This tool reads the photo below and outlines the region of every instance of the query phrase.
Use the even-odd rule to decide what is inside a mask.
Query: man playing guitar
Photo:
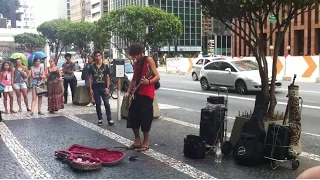
[[[126,148],[130,149],[136,149],[139,151],[145,151],[149,149],[148,141],[149,137],[149,133],[151,126],[153,118],[153,100],[155,95],[155,91],[154,84],[160,80],[160,77],[157,71],[155,63],[153,59],[144,55],[144,48],[138,44],[134,44],[129,47],[129,55],[136,61],[134,65],[134,75],[127,91],[124,98],[128,98],[132,92],[133,88],[139,84],[141,84],[135,92],[135,97],[130,105],[127,123],[127,128],[132,128],[134,133],[135,138],[134,143],[130,146]],[[141,140],[139,131],[140,126],[144,136],[143,143]],[[149,71],[154,75],[149,78],[145,78]]]

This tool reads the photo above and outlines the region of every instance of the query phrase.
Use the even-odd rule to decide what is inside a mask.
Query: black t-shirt
[[[103,89],[107,87],[106,84],[106,78],[109,73],[110,75],[110,72],[108,66],[104,64],[103,63],[99,69],[96,65],[97,64],[92,64],[89,69],[88,74],[91,74],[92,76],[92,87],[95,88],[99,88]]]

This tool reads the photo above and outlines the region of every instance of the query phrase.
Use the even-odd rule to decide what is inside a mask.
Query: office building
[[[85,0],[70,0],[70,20],[73,21],[84,21],[85,19],[85,8],[86,4]]]
[[[91,12],[91,0],[85,0],[85,21],[91,22],[91,15],[92,17]]]
[[[304,55],[318,55],[320,52],[320,15],[319,10],[320,6],[316,6],[315,9],[306,12],[299,15],[295,18],[291,20],[290,26],[285,34],[280,46],[279,56],[289,54],[293,56]],[[232,39],[233,43],[233,48],[232,50],[235,56],[246,56],[250,55],[249,49],[240,38],[234,35]],[[268,56],[272,55],[272,46],[274,46],[276,37],[276,32],[274,32],[271,37],[267,42],[265,50],[266,55]],[[263,36],[266,40],[271,34],[271,30],[275,28],[275,24],[271,23],[267,20],[264,25]],[[279,17],[285,18],[285,15],[281,13]],[[248,26],[243,26],[243,27],[248,29]]]
[[[32,1],[25,0],[21,0],[20,3],[21,6],[18,11],[22,13],[21,16],[21,21],[17,21],[17,25],[16,28],[29,29],[35,29],[36,27],[35,20],[35,16],[34,11],[35,13],[34,6],[32,3]]]
[[[91,0],[91,22],[94,22],[98,20],[102,17],[103,14],[108,12],[108,0]],[[120,0],[122,1],[124,0]]]
[[[130,5],[134,5],[147,6],[151,5],[156,6],[164,10],[169,13],[173,13],[175,15],[180,18],[183,26],[183,32],[181,36],[177,39],[169,40],[167,44],[162,47],[160,51],[165,52],[174,52],[176,51],[183,54],[188,52],[193,53],[200,52],[202,49],[202,39],[201,16],[201,7],[199,3],[195,0],[187,0],[183,1],[175,0],[130,0],[126,1],[120,0],[109,0],[109,9],[110,11],[124,7]],[[124,48],[124,46],[116,36],[113,41],[122,48]]]

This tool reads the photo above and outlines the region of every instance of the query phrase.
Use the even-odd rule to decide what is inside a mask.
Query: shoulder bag
[[[36,88],[36,92],[37,96],[46,96],[47,94],[47,88],[45,80],[40,80],[38,79],[37,87]],[[40,73],[42,70],[42,68],[40,68]]]
[[[141,75],[143,66],[145,62],[145,59],[146,61],[148,57],[146,56],[145,56],[142,63],[140,67],[140,78],[141,80]],[[158,81],[154,83],[154,86],[155,90],[158,90],[160,87],[161,86],[159,81]]]

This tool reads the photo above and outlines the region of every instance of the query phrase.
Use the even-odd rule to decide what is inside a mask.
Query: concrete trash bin
[[[76,89],[74,97],[74,102],[73,102],[74,104],[83,106],[89,104],[90,102],[88,95],[88,88],[85,86],[78,86]]]
[[[123,98],[121,106],[121,116],[123,119],[127,119],[128,116],[127,103],[128,100],[124,98]],[[153,113],[154,119],[156,119],[160,117],[160,112],[158,104],[157,99],[158,98],[154,97],[153,104]]]

